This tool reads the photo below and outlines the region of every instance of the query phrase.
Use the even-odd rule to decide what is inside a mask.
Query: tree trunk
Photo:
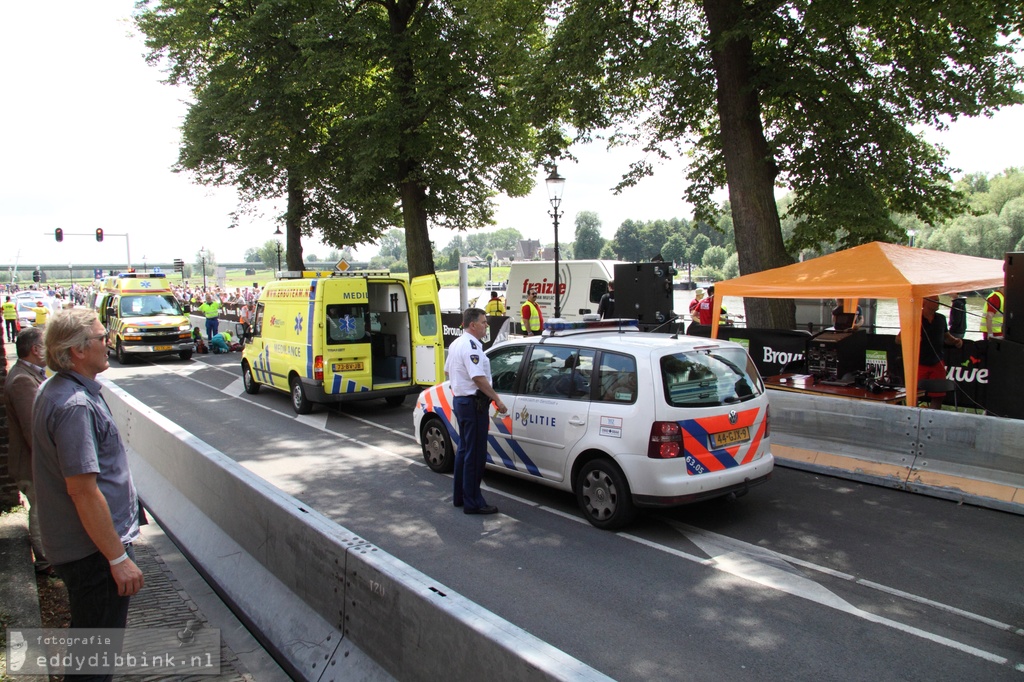
[[[287,264],[285,269],[292,271],[301,271],[303,267],[303,252],[301,242],[301,228],[306,212],[304,185],[300,177],[296,173],[288,171],[287,188],[288,203],[286,213],[286,256]]]
[[[407,261],[410,277],[435,274],[426,207],[427,189],[419,172],[420,168],[419,159],[407,150],[418,148],[413,143],[423,124],[421,113],[423,105],[417,98],[417,82],[409,49],[413,49],[409,42],[401,37],[407,31],[417,7],[417,0],[398,0],[387,4],[391,29],[395,42],[393,78],[400,111],[406,119],[399,128],[401,137],[398,142],[397,178],[405,232]]]
[[[753,58],[752,41],[743,25],[753,19],[744,15],[744,3],[740,0],[704,0],[704,10],[708,23],[712,58],[717,84],[717,99],[728,188],[734,226],[736,246],[741,274],[748,274],[786,265],[792,262],[785,249],[774,194],[774,187],[777,171],[761,122],[758,94],[753,84]],[[746,299],[747,326],[788,329],[795,327],[795,306],[792,299]]]

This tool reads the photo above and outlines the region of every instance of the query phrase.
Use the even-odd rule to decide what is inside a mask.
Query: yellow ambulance
[[[105,278],[102,287],[95,300],[94,307],[107,332],[107,347],[113,350],[120,364],[127,364],[133,356],[176,354],[183,360],[190,360],[193,350],[190,321],[179,305],[163,273],[124,273]]]
[[[252,338],[243,349],[241,366],[244,388],[253,395],[264,385],[289,393],[296,413],[309,414],[314,404],[383,397],[392,407],[401,404],[406,396],[443,381],[444,353],[437,279],[433,276],[421,276],[408,281],[384,271],[333,272],[306,271],[282,273],[282,279],[268,283],[260,295],[251,321]]]

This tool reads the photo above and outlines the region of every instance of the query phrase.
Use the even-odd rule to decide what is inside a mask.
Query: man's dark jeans
[[[112,576],[109,563],[102,553],[97,552],[82,559],[53,566],[56,573],[63,580],[68,591],[71,614],[71,628],[114,628],[123,630],[126,626],[130,597],[119,596],[117,586]],[[110,675],[66,675],[68,679],[92,681],[112,680],[112,670]],[[121,653],[120,637],[112,649],[116,653]],[[134,562],[134,549],[129,545],[125,550]]]

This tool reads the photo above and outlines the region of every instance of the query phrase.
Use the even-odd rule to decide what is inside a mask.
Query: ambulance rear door
[[[434,274],[413,278],[410,283],[411,300],[410,313],[410,323],[413,348],[412,377],[415,384],[422,385],[433,385],[443,382],[444,353],[437,280]]]
[[[365,278],[359,277],[324,279],[320,283],[323,288],[321,326],[323,363],[323,389],[327,395],[337,395],[370,391],[372,387],[371,339],[369,325],[369,303]]]

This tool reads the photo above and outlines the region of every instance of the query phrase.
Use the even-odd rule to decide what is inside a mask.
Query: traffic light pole
[[[113,236],[124,237],[126,241],[126,250],[127,264],[126,269],[131,271],[132,265],[131,265],[129,233],[105,233],[102,228],[97,228],[94,233],[66,233],[61,228],[57,228],[54,233],[57,242],[62,242],[65,236],[94,236],[98,242],[102,242],[105,237]]]

